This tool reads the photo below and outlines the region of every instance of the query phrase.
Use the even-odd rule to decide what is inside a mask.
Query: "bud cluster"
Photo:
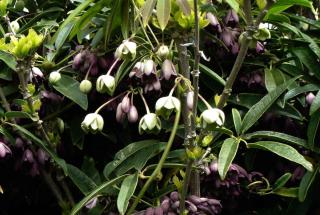
[[[126,117],[130,123],[134,123],[137,122],[139,115],[138,117],[138,112],[136,107],[133,104],[128,95],[126,95],[118,105],[116,111],[116,118],[117,122],[122,123]]]
[[[186,204],[186,209],[188,210],[188,214],[193,215],[199,215],[203,214],[212,215],[218,214],[221,212],[222,206],[219,200],[218,200],[211,198],[198,197],[193,195],[189,196],[188,196],[185,202]],[[174,215],[183,214],[179,212],[180,201],[178,192],[174,191],[174,192],[170,193],[170,197],[165,196],[162,200],[160,206],[155,208],[149,208],[147,209],[143,212],[141,212],[137,214],[152,215]]]

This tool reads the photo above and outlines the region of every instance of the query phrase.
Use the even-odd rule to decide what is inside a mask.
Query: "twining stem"
[[[129,215],[132,214],[138,204],[143,196],[144,196],[144,194],[151,184],[155,179],[161,172],[162,167],[169,153],[175,137],[179,123],[181,112],[179,109],[176,113],[176,114],[173,127],[167,144],[165,149],[157,166],[140,191],[137,197],[134,201],[127,214]]]
[[[268,0],[266,5],[265,7],[260,13],[257,18],[255,22],[253,24],[253,20],[251,12],[251,1],[249,0],[245,0],[244,3],[244,13],[246,17],[247,23],[247,30],[244,34],[243,40],[241,41],[241,45],[240,50],[237,57],[230,74],[228,78],[225,86],[219,101],[217,108],[222,109],[226,103],[228,98],[231,94],[233,85],[235,81],[243,63],[247,53],[250,42],[255,30],[259,25],[265,16],[269,9],[275,1],[273,0]]]

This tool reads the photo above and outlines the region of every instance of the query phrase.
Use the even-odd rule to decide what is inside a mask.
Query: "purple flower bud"
[[[15,147],[19,148],[23,148],[24,146],[24,141],[19,137],[17,137],[15,141]]]
[[[153,82],[152,86],[153,84],[153,88],[155,91],[159,91],[161,88],[161,84],[159,80],[158,80],[154,82]]]
[[[95,207],[97,203],[98,199],[97,197],[94,198],[90,200],[90,201],[85,204],[85,207],[89,209],[91,209]]]
[[[312,104],[315,97],[315,95],[311,92],[307,94],[306,98],[306,102],[310,105]]]
[[[39,167],[37,163],[35,161],[32,165],[32,166],[29,173],[31,173],[29,174],[33,177],[40,174],[39,169]]]
[[[44,76],[41,70],[37,67],[32,67],[32,72],[34,76],[37,76],[43,78]]]
[[[128,95],[126,95],[123,99],[121,103],[121,107],[123,112],[126,113],[128,113],[130,109],[131,103],[130,99]]]
[[[231,53],[234,55],[238,54],[239,50],[239,44],[235,42],[235,44],[234,42],[231,46]]]
[[[41,165],[45,164],[45,162],[49,159],[49,155],[43,150],[39,148],[37,151],[37,158],[40,164],[43,164]]]
[[[161,208],[162,208],[164,213],[167,213],[170,207],[170,199],[166,198],[168,199],[163,200],[161,204]]]
[[[162,208],[160,207],[156,207],[154,210],[154,215],[163,215],[164,213]]]
[[[145,213],[145,215],[154,215],[154,209],[150,207],[150,208],[147,209]]]
[[[118,123],[122,123],[124,121],[125,115],[125,114],[122,110],[121,106],[122,106],[120,102],[118,106],[117,105],[116,116],[116,120]]]
[[[134,123],[137,122],[138,118],[138,112],[135,106],[133,105],[131,105],[130,108],[128,115],[128,120],[130,123]]]
[[[98,66],[94,65],[90,68],[90,75],[94,76],[98,75],[99,71]]]
[[[235,12],[232,8],[231,10],[229,10],[224,20],[226,24],[230,26],[234,26],[239,23],[239,18],[236,12],[236,10]]]
[[[210,167],[209,167],[211,171],[211,172],[216,173],[218,170],[218,165],[216,161],[213,161],[210,165]]]
[[[81,52],[76,55],[75,56],[73,60],[72,68],[75,69],[79,69],[81,65],[83,62],[83,53]]]
[[[220,35],[220,37],[226,46],[229,47],[234,43],[234,39],[232,33],[228,30],[225,28]]]
[[[96,54],[91,53],[86,56],[86,60],[89,61],[89,65],[96,65],[97,64],[97,60],[98,60],[96,56],[94,55]]]
[[[170,197],[170,199],[174,202],[178,201],[179,199],[179,193],[175,191],[173,192],[171,192]]]
[[[32,151],[28,149],[27,148],[24,152],[22,161],[23,160],[25,162],[33,163],[34,161],[34,157]]]
[[[176,201],[171,205],[171,209],[175,210],[179,208],[180,202],[181,201]]]
[[[195,206],[192,202],[188,201],[184,201],[187,203],[188,207],[187,206],[188,210],[189,211],[193,213],[195,213],[197,210],[196,204]]]
[[[0,142],[0,158],[4,158],[6,155],[6,154],[10,153],[10,154],[12,153],[10,148],[3,142]]]
[[[208,12],[206,15],[207,18],[211,25],[219,32],[221,32],[221,27],[219,22],[217,18],[212,13]]]
[[[103,69],[108,69],[109,64],[107,59],[103,57],[101,57],[98,59],[98,63],[99,67],[101,67]]]
[[[258,41],[256,45],[256,53],[260,54],[264,52],[264,45],[260,42]]]

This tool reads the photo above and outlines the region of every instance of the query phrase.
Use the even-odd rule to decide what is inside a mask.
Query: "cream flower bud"
[[[85,93],[86,94],[90,92],[92,88],[92,84],[91,81],[87,80],[82,80],[79,87],[81,92]]]
[[[224,124],[225,118],[224,112],[217,108],[210,108],[206,110],[201,114],[200,119],[203,127],[205,128],[209,126],[217,126],[215,125],[221,126]]]
[[[14,32],[18,32],[20,28],[20,26],[18,22],[17,21],[13,21],[10,23],[12,30],[13,28]]]
[[[156,66],[153,60],[149,59],[150,60],[146,60],[144,63],[144,67],[143,70],[144,74],[148,76],[153,72],[155,72],[156,68],[155,68]]]
[[[145,115],[141,118],[141,119],[139,123],[139,133],[142,134],[145,132],[148,133],[153,133],[158,134],[161,129],[161,122],[159,117],[154,113],[149,113]]]
[[[129,59],[133,60],[135,58],[136,54],[136,50],[137,46],[135,42],[132,42],[128,40],[124,40],[122,44],[116,49],[115,53],[115,57],[121,59],[126,60],[124,59]]]
[[[98,131],[102,131],[104,125],[104,121],[101,115],[100,115],[96,113],[90,113],[89,115],[88,113],[81,124],[81,128],[87,133],[89,132],[96,133]]]
[[[49,82],[52,84],[56,84],[61,78],[61,74],[59,72],[55,71],[53,72],[51,72],[49,76]]]
[[[115,89],[115,78],[113,76],[107,75],[102,75],[98,77],[96,84],[96,90],[100,93],[104,93],[106,92],[110,95],[112,95]]]
[[[169,50],[168,46],[164,45],[161,45],[157,51],[156,53],[158,56],[159,57],[164,59],[168,56],[170,51]]]
[[[176,76],[176,70],[174,64],[169,60],[167,59],[163,62],[162,67],[162,76],[163,76],[165,80],[169,80],[172,75]]]
[[[166,119],[168,119],[172,112],[173,111],[179,111],[181,107],[181,105],[180,100],[175,97],[171,96],[166,96],[168,97],[163,97],[158,99],[155,106],[156,114],[162,116]]]

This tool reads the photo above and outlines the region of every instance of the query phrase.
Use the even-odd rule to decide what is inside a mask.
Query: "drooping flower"
[[[5,154],[10,154],[12,153],[11,150],[4,142],[0,141],[0,158],[3,158],[7,155]]]
[[[49,76],[49,82],[52,84],[56,84],[61,78],[61,74],[59,72],[55,71],[53,72],[51,72]]]
[[[102,131],[104,125],[104,121],[102,117],[102,116],[97,113],[90,113],[89,115],[88,113],[81,124],[81,128],[87,133],[89,132],[96,133],[98,131]]]
[[[100,93],[109,93],[107,94],[112,95],[114,91],[116,86],[115,85],[115,78],[113,76],[109,75],[102,75],[98,77],[96,84],[96,90]]]
[[[181,105],[180,100],[170,95],[169,96],[160,98],[157,101],[155,106],[156,114],[165,118],[166,119],[168,119],[172,112],[175,111],[180,111]]]
[[[90,92],[92,88],[92,84],[91,81],[90,81],[86,79],[84,80],[82,80],[79,86],[80,91],[86,94]]]
[[[203,128],[206,128],[210,126],[221,126],[224,124],[225,118],[224,112],[217,108],[210,108],[202,112],[202,113],[200,117],[201,124]]]
[[[162,74],[161,72],[162,78],[163,76],[165,80],[169,80],[172,76],[176,76],[177,75],[175,67],[171,60],[166,59],[163,63],[162,66],[162,71],[161,69]]]
[[[160,132],[161,128],[161,122],[159,117],[154,113],[149,113],[145,115],[141,118],[141,119],[139,123],[139,133],[142,134],[145,132],[148,133],[152,133],[156,134]]]
[[[116,49],[115,53],[115,57],[123,60],[128,59],[133,60],[135,58],[136,54],[136,50],[137,46],[135,42],[132,42],[128,40],[124,40],[122,44]]]

